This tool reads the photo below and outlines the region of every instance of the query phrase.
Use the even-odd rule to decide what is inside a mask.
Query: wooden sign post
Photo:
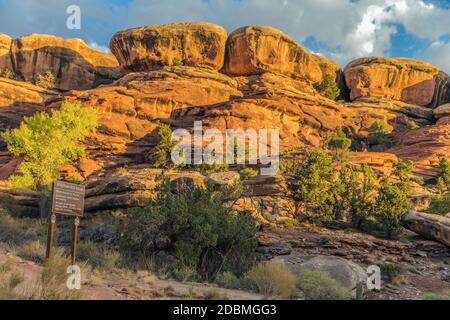
[[[58,214],[75,217],[73,228],[72,249],[72,265],[75,265],[76,259],[76,248],[78,236],[78,227],[80,223],[80,218],[83,217],[84,210],[85,186],[61,181],[56,181],[53,185],[51,214],[50,215],[48,232],[47,253],[47,259],[50,259],[52,255],[52,251],[55,225],[56,221],[56,214]]]

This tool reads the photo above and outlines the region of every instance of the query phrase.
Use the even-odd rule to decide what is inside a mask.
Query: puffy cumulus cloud
[[[397,31],[397,26],[402,25],[407,33],[417,37],[424,38],[430,43],[450,33],[450,11],[432,3],[433,0],[305,0],[191,0],[187,1],[171,0],[99,0],[95,1],[78,0],[77,4],[82,8],[83,20],[83,30],[76,32],[65,29],[65,8],[74,2],[70,0],[25,0],[12,2],[8,0],[0,0],[0,31],[15,36],[32,32],[51,33],[63,36],[78,36],[89,42],[107,46],[110,38],[114,32],[122,29],[144,25],[186,21],[208,21],[222,25],[230,32],[246,24],[269,25],[280,29],[300,42],[312,37],[318,45],[311,49],[331,58],[344,65],[351,60],[362,56],[373,55],[388,55],[393,44],[392,40]],[[431,62],[442,65],[439,59],[433,56],[429,48]]]

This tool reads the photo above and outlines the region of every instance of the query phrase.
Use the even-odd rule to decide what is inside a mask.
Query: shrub
[[[433,293],[431,292],[423,294],[422,297],[423,300],[446,300],[444,301],[450,300],[450,290],[444,290],[443,292],[439,293]]]
[[[274,296],[284,298],[294,298],[298,293],[296,285],[297,283],[297,278],[292,272],[279,261],[273,261],[266,263],[262,263],[252,268],[249,272],[247,276],[254,284],[257,288],[259,293],[267,297]]]
[[[215,162],[211,164],[203,163],[194,167],[203,175],[207,176],[214,173],[218,173],[230,171],[229,170],[228,164],[225,163],[221,164]]]
[[[119,252],[105,248],[101,247],[95,243],[91,242],[79,242],[77,246],[77,256],[79,260],[83,260],[87,262],[95,269],[100,269],[106,271],[112,271],[117,268],[120,262],[121,256]]]
[[[171,159],[172,155],[172,151],[176,144],[172,140],[172,131],[169,125],[159,122],[158,123],[159,127],[158,134],[158,144],[154,149],[152,153],[152,157],[153,163],[156,168],[162,168],[166,169],[173,168],[174,164]]]
[[[5,276],[1,276],[0,279],[0,301],[3,300],[17,300],[21,298],[19,294],[16,291],[17,286],[21,284],[24,280],[24,278],[22,275],[15,273],[11,274],[13,275]]]
[[[185,65],[184,64],[181,59],[177,58],[174,58],[172,62],[172,66],[176,67],[181,66]]]
[[[448,192],[442,195],[432,196],[431,198],[431,202],[429,207],[427,210],[428,213],[434,214],[445,215],[449,213],[450,213],[450,192]]]
[[[333,186],[331,182],[335,171],[333,160],[331,157],[322,151],[313,151],[307,155],[302,168],[295,175],[295,182],[289,187],[293,190],[291,195],[296,204],[296,213],[303,213],[304,215],[314,219],[327,219],[331,218],[334,210],[334,201],[333,196],[330,190]]]
[[[370,147],[372,147],[389,148],[392,144],[392,142],[388,135],[392,132],[392,128],[384,121],[375,121],[368,130],[368,143]]]
[[[335,100],[339,97],[341,92],[332,76],[326,75],[323,80],[320,84],[315,85],[315,89],[323,96],[331,100]]]
[[[447,157],[442,157],[440,160],[439,164],[438,173],[438,178],[440,182],[439,184],[440,184],[441,189],[448,190],[450,189],[450,162]]]
[[[241,274],[247,271],[254,262],[257,243],[256,236],[256,224],[251,216],[237,214],[229,204],[231,192],[225,191],[215,192],[212,186],[202,187],[182,185],[175,195],[170,192],[170,182],[164,177],[159,185],[156,197],[147,203],[144,208],[131,209],[122,231],[123,237],[121,243],[123,249],[138,253],[145,256],[155,256],[159,265],[167,263],[169,255],[174,258],[173,268],[193,268],[202,280],[214,280],[219,273],[230,271]]]
[[[352,297],[352,293],[336,280],[328,274],[324,272],[307,270],[301,273],[299,279],[299,286],[305,296],[305,299],[310,300],[350,300]]]
[[[36,77],[35,84],[40,87],[46,89],[51,89],[55,87],[55,78],[52,72],[50,71],[48,71],[43,74],[38,74]]]
[[[9,151],[16,156],[24,158],[18,169],[20,174],[10,178],[10,186],[14,188],[31,188],[39,190],[47,186],[59,176],[61,168],[68,163],[76,160],[85,154],[85,149],[80,144],[88,133],[98,125],[98,112],[91,108],[83,108],[78,104],[64,102],[59,110],[53,110],[49,113],[41,112],[24,119],[19,128],[5,131],[1,136],[7,145]]]
[[[390,283],[395,284],[399,284],[403,281],[403,277],[402,276],[405,270],[404,269],[401,265],[388,263],[386,264],[382,264],[380,267],[382,276],[384,276]]]
[[[2,73],[2,77],[5,78],[13,80],[19,80],[19,78],[14,72],[9,69],[4,69]]]
[[[409,121],[408,121],[407,125],[409,129],[417,129],[421,127],[413,120]]]
[[[352,140],[348,138],[342,128],[343,127],[337,127],[331,134],[328,139],[326,144],[328,149],[331,150],[333,156],[335,160],[341,163],[347,160],[347,155],[350,148],[352,144]]]
[[[255,170],[251,168],[245,168],[241,170],[240,169],[239,173],[242,181],[247,180],[254,177],[258,176],[258,172]]]
[[[215,283],[219,286],[228,289],[238,289],[240,286],[240,281],[238,277],[234,274],[231,272],[224,272],[217,277]]]
[[[46,249],[44,245],[38,240],[34,241],[32,241],[25,244],[19,247],[17,251],[17,255],[24,259],[36,262],[36,263],[40,263],[44,261],[45,259],[46,253]]]

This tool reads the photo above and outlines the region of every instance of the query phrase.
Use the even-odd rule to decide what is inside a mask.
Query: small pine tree
[[[339,97],[341,93],[335,81],[330,75],[326,75],[321,83],[316,85],[315,88],[322,96],[327,98],[331,100],[335,100]]]
[[[368,130],[368,142],[369,146],[374,147],[378,147],[387,148],[391,146],[392,142],[388,135],[388,134],[392,132],[392,130],[389,126],[385,121],[375,121]]]
[[[172,140],[172,131],[169,125],[159,122],[158,123],[159,127],[158,134],[158,144],[154,149],[152,153],[152,157],[153,163],[156,168],[162,168],[166,169],[173,168],[174,164],[171,159],[172,151],[176,144]]]
[[[347,157],[351,144],[352,146],[352,140],[348,138],[342,128],[340,126],[335,128],[329,137],[326,143],[327,148],[331,151],[334,159],[340,163],[345,162]]]
[[[439,164],[438,173],[438,185],[446,191],[450,189],[450,162],[447,157],[442,157],[440,160]]]

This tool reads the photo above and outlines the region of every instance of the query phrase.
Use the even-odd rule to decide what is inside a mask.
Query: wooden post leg
[[[48,233],[47,242],[46,259],[48,260],[52,257],[52,253],[54,237],[54,231],[56,220],[56,215],[53,213],[50,214],[49,220]]]
[[[72,249],[72,265],[75,265],[76,261],[77,240],[78,238],[78,227],[80,223],[80,219],[77,217],[76,216],[73,226],[73,230]]]

